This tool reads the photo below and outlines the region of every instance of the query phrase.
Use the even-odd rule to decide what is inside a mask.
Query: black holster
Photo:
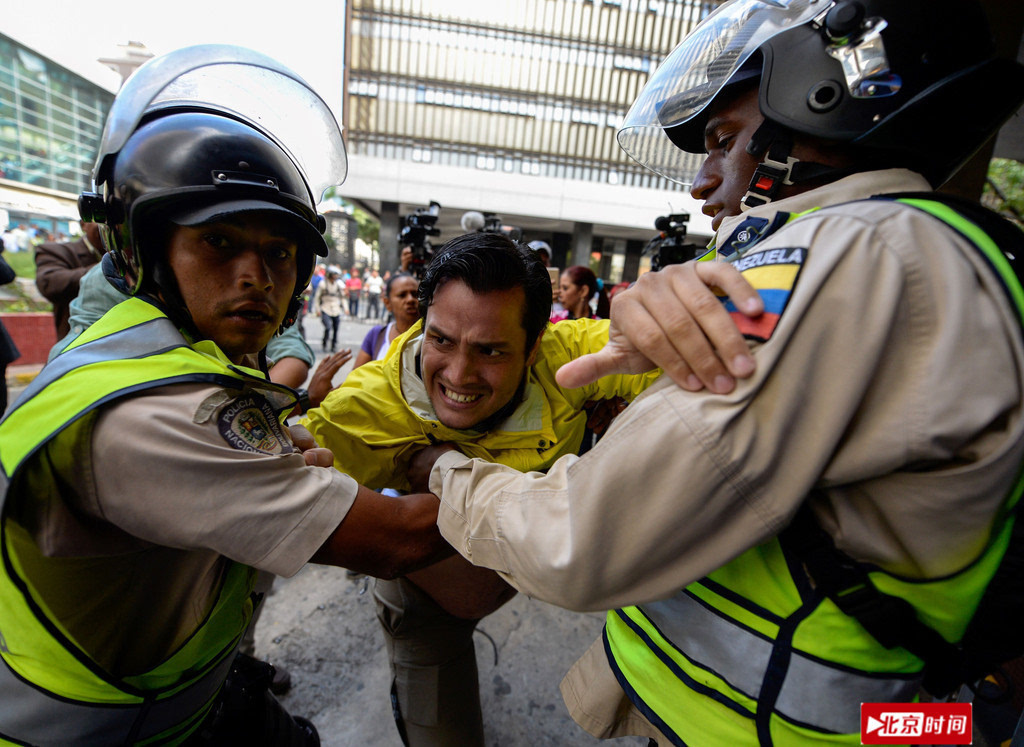
[[[269,689],[274,673],[273,666],[245,654],[238,653],[220,694],[200,728],[187,742],[190,747],[319,747],[320,741],[315,727],[307,719],[290,716]]]

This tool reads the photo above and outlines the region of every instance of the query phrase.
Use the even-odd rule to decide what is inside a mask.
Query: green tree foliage
[[[1024,226],[1024,163],[1012,159],[994,158],[990,163],[982,200],[987,206],[1000,212]]]
[[[379,233],[380,225],[379,221],[367,212],[357,207],[353,208],[353,216],[356,220],[358,225],[358,235],[360,239],[374,247],[375,251],[378,249]]]
[[[325,194],[325,200],[337,200],[343,208],[349,211],[357,222],[359,239],[374,247],[374,251],[378,251],[379,231],[380,225],[378,220],[365,210],[351,204],[340,195],[335,187],[330,187]]]

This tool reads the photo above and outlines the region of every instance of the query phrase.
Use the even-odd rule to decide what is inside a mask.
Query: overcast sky
[[[284,0],[278,3],[267,0],[99,0],[91,3],[80,0],[1,0],[8,8],[0,12],[0,31],[96,82],[109,81],[116,87],[120,78],[94,63],[97,58],[117,55],[117,45],[138,40],[156,54],[197,43],[225,43],[251,47],[280,61],[304,77],[332,107],[340,120],[343,54],[344,0]]]

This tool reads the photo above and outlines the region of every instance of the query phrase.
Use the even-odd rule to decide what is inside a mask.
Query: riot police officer
[[[996,58],[982,9],[966,0],[800,0],[784,3],[730,0],[700,24],[661,65],[627,115],[618,141],[648,168],[688,183],[717,229],[713,249],[732,264],[690,263],[644,277],[612,307],[613,342],[608,352],[563,368],[561,384],[643,364],[639,349],[670,366],[683,336],[671,339],[674,322],[707,302],[676,294],[714,276],[735,284],[740,275],[760,294],[762,313],[748,317],[725,305],[746,338],[757,367],[740,366],[746,379],[692,392],[663,380],[630,405],[589,454],[561,459],[546,475],[522,474],[452,453],[423,455],[431,488],[443,498],[438,523],[447,539],[472,562],[495,569],[519,591],[573,609],[609,609],[604,635],[563,680],[562,693],[576,722],[598,737],[640,735],[671,744],[859,744],[860,702],[911,701],[923,685],[936,695],[949,691],[963,675],[957,647],[1006,550],[1024,446],[1024,337],[1021,330],[1023,288],[1003,250],[1021,257],[1020,232],[976,207],[934,193],[1024,101],[1024,67]]]
[[[213,44],[185,49],[149,61],[121,89],[109,113],[94,174],[95,189],[80,198],[82,218],[103,225],[106,275],[130,296],[89,327],[47,365],[0,425],[0,458],[3,464],[2,569],[0,573],[0,734],[19,743],[97,745],[148,743],[317,744],[312,724],[291,719],[266,692],[267,674],[237,662],[234,653],[258,600],[251,592],[256,569],[290,576],[311,559],[390,577],[445,554],[434,524],[436,498],[422,495],[401,499],[378,496],[331,467],[332,455],[282,423],[297,401],[296,392],[267,380],[264,348],[277,331],[294,322],[317,256],[327,256],[323,219],[315,210],[325,188],[344,180],[346,161],[340,131],[327,106],[301,78],[262,54]]]

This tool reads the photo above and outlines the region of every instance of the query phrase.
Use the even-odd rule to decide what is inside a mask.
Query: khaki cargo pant
[[[378,616],[383,630],[393,677],[392,700],[397,725],[405,743],[414,747],[483,747],[484,743],[476,657],[472,634],[479,619],[466,620],[450,615],[410,581],[401,578],[394,580],[376,580],[374,591]]]

